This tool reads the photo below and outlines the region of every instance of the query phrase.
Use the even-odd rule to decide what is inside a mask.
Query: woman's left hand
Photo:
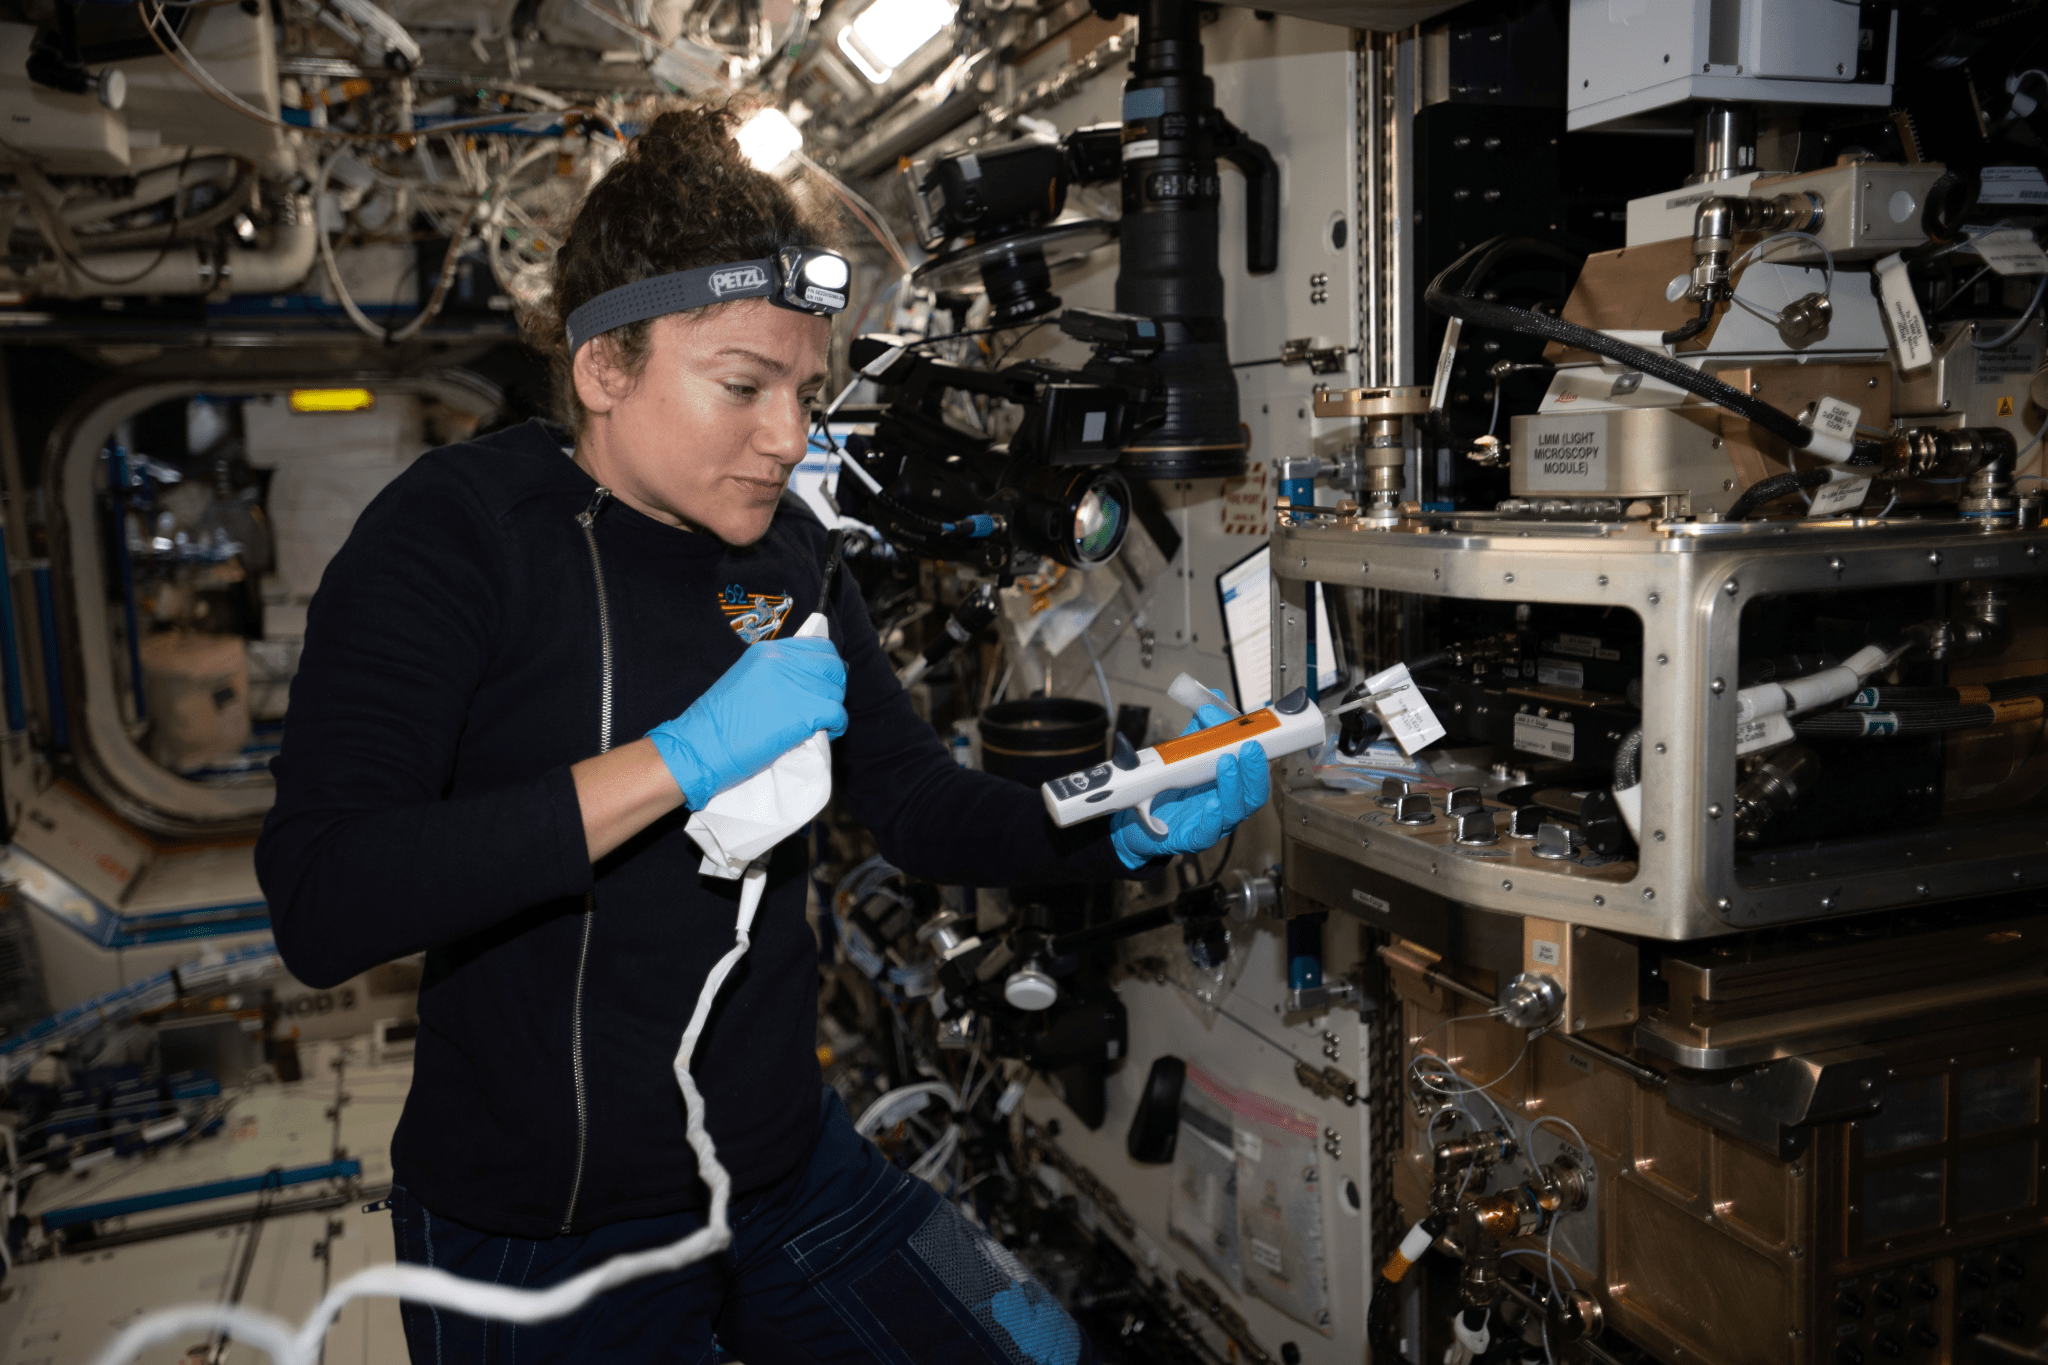
[[[1112,820],[1111,842],[1123,864],[1134,871],[1153,858],[1202,852],[1214,846],[1268,799],[1270,788],[1268,761],[1262,747],[1255,741],[1219,758],[1215,779],[1199,786],[1165,793],[1151,804],[1152,815],[1168,827],[1164,837],[1152,834],[1133,810],[1118,811]],[[1201,706],[1185,734],[1221,723],[1231,717],[1222,707]]]

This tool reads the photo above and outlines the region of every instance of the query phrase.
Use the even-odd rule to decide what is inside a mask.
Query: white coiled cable
[[[263,1349],[276,1365],[317,1365],[327,1330],[348,1302],[371,1297],[399,1298],[481,1317],[528,1325],[567,1316],[605,1290],[652,1274],[679,1269],[717,1253],[731,1242],[728,1212],[732,1184],[705,1126],[704,1100],[689,1070],[694,1053],[722,985],[750,947],[750,930],[765,887],[766,863],[756,860],[743,877],[734,944],[712,968],[699,995],[674,1062],[674,1074],[686,1102],[686,1136],[711,1197],[705,1227],[669,1245],[620,1255],[554,1287],[528,1290],[484,1283],[423,1266],[387,1264],[367,1268],[332,1288],[298,1330],[272,1314],[236,1305],[194,1304],[160,1310],[131,1322],[96,1359],[95,1365],[126,1365],[149,1347],[184,1338],[197,1331],[222,1331],[243,1344]]]

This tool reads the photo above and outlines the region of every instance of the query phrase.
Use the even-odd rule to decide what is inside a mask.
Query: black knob
[[[1973,1337],[1982,1333],[1987,1325],[1983,1315],[1975,1309],[1970,1309],[1963,1312],[1957,1320],[1958,1335],[1962,1337]]]
[[[1861,1318],[1865,1311],[1865,1306],[1860,1296],[1853,1289],[1840,1294],[1836,1302],[1837,1311],[1841,1316],[1854,1319]]]
[[[2015,1281],[2024,1280],[2026,1276],[2026,1266],[2016,1255],[2005,1254],[1998,1257],[1996,1264],[1996,1272],[2000,1278]]]
[[[1907,1335],[1916,1346],[1928,1349],[1934,1349],[1940,1345],[1940,1334],[1931,1326],[1925,1323],[1919,1323],[1912,1327]]]
[[[1871,1343],[1872,1348],[1880,1357],[1897,1358],[1903,1354],[1904,1344],[1896,1334],[1889,1331],[1881,1331],[1875,1335]]]
[[[1865,1357],[1862,1349],[1853,1342],[1844,1340],[1838,1343],[1835,1350],[1834,1357],[1838,1365],[1864,1365]]]
[[[1917,1298],[1930,1301],[1937,1299],[1940,1294],[1939,1285],[1928,1275],[1921,1273],[1913,1276],[1909,1286],[1911,1292]]]
[[[2015,1302],[2006,1300],[1999,1303],[1994,1311],[1994,1319],[1997,1326],[2007,1331],[2016,1331],[2026,1325],[2026,1316]]]
[[[1991,1284],[1992,1276],[1990,1269],[1981,1263],[1971,1262],[1962,1268],[1962,1279],[1968,1287],[1975,1289],[1987,1288]]]
[[[1300,1365],[1301,1355],[1300,1349],[1296,1343],[1290,1341],[1281,1343],[1281,1357],[1284,1365]]]
[[[1896,1282],[1887,1281],[1877,1284],[1872,1295],[1879,1306],[1889,1311],[1898,1309],[1904,1304],[1904,1295]]]

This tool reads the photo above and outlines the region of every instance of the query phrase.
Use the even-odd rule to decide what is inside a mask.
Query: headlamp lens
[[[821,254],[810,257],[803,266],[803,274],[806,281],[831,290],[841,290],[845,288],[850,276],[849,264],[842,258],[836,255]]]

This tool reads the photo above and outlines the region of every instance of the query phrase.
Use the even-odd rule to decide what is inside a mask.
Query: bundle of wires
[[[2048,697],[2048,675],[2034,675],[1978,685],[1864,688],[1842,709],[1800,718],[1794,725],[1795,733],[1804,738],[1841,738],[1907,736],[1974,730],[2002,723],[2042,718]]]

